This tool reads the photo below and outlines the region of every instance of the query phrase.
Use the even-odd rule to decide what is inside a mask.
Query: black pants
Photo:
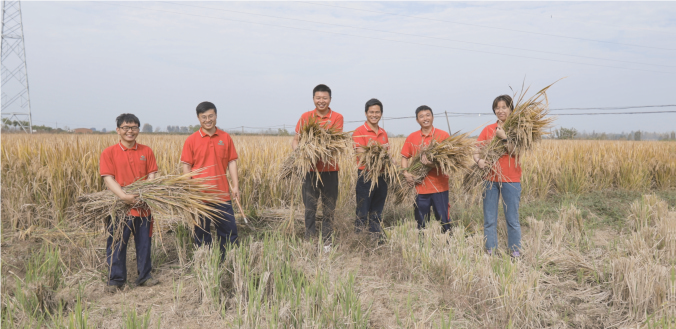
[[[371,185],[371,181],[366,181],[362,174],[362,170],[358,170],[359,175],[356,186],[356,216],[355,227],[357,232],[361,232],[367,226],[370,233],[381,233],[381,228],[382,214],[388,192],[388,186],[386,181],[382,176],[378,178],[378,185],[373,190],[369,192]]]
[[[218,213],[214,219],[215,226],[217,235],[220,241],[221,257],[224,258],[227,244],[231,243],[235,244],[238,243],[238,235],[237,228],[231,201],[227,201],[219,204],[210,204],[218,210]],[[210,228],[212,220],[200,215],[200,226],[195,226],[195,243],[198,247],[204,244],[211,245],[212,243],[212,236]]]
[[[140,284],[151,278],[151,269],[152,271],[151,256],[150,217],[140,217],[128,216],[124,224],[122,224],[117,221],[109,221],[108,229],[109,235],[107,239],[106,254],[106,260],[109,267],[109,271],[108,285],[114,285],[121,286],[127,281],[127,268],[126,263],[127,247],[130,236],[133,232],[136,252],[137,270],[138,277],[135,283]],[[115,246],[113,246],[113,235],[117,225],[124,225],[122,237],[122,241],[117,241]]]
[[[305,209],[305,224],[306,230],[305,234],[306,238],[311,237],[316,235],[316,214],[318,202],[321,198],[323,215],[322,234],[324,238],[328,237],[332,231],[332,224],[334,216],[338,194],[338,171],[324,172],[313,172],[306,173],[302,188],[302,196]],[[317,174],[321,178],[321,182],[317,180]]]

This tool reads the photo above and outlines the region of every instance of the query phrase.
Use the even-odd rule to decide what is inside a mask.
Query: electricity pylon
[[[20,126],[22,130],[28,133],[32,133],[32,122],[28,81],[21,10],[21,6],[19,1],[2,1],[1,64],[1,84],[2,88],[1,101],[1,111],[3,124]]]

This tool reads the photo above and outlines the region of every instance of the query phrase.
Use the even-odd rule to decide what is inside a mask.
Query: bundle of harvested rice
[[[287,179],[291,178],[294,181],[302,181],[307,173],[313,170],[317,171],[317,163],[321,161],[326,164],[337,163],[339,157],[345,154],[350,150],[351,138],[348,132],[340,132],[332,128],[324,129],[315,117],[311,117],[307,122],[301,126],[299,133],[299,141],[297,149],[294,151],[282,162],[279,174],[279,179]],[[321,180],[317,174],[318,181]]]
[[[523,155],[534,148],[537,142],[542,141],[542,136],[548,134],[548,130],[555,118],[547,117],[549,113],[549,106],[546,92],[554,83],[544,88],[528,99],[524,101],[524,97],[529,88],[522,88],[520,95],[514,97],[517,101],[512,112],[507,118],[502,126],[507,136],[507,141],[515,147],[509,155],[514,157],[518,164],[519,156]],[[480,148],[480,157],[485,161],[486,165],[483,170],[475,164],[468,172],[464,178],[463,185],[468,192],[478,188],[482,190],[483,182],[491,173],[501,177],[500,168],[494,168],[499,159],[509,152],[505,142],[495,136],[492,140]]]
[[[215,185],[208,184],[216,177],[192,178],[204,169],[181,175],[169,175],[147,180],[139,180],[123,188],[126,194],[136,194],[138,202],[133,205],[123,202],[109,190],[80,196],[69,210],[70,215],[77,221],[87,225],[102,223],[106,226],[108,217],[120,223],[124,223],[125,218],[131,208],[141,208],[150,209],[154,220],[154,225],[161,238],[162,228],[177,223],[183,223],[192,230],[197,223],[197,215],[213,218],[218,211],[208,203],[221,203],[222,192],[215,189]],[[114,241],[119,241],[122,236],[124,224],[116,226],[113,236]]]
[[[413,175],[415,184],[421,184],[430,170],[438,170],[445,175],[450,176],[458,172],[466,170],[471,164],[470,160],[474,147],[474,142],[466,137],[469,133],[460,134],[456,133],[441,141],[433,140],[427,145],[422,147],[416,155],[411,158],[409,166],[401,171],[399,175],[400,184],[395,185],[395,194],[397,198],[397,202],[408,202],[415,198],[416,194],[416,188],[407,184],[404,174],[405,171]],[[436,169],[430,167],[422,164],[421,159],[423,155],[431,162],[435,165]]]
[[[391,155],[389,154],[388,149],[376,141],[372,140],[365,146],[360,147],[365,151],[358,155],[359,162],[358,167],[364,166],[364,169],[361,174],[364,178],[364,180],[371,183],[369,194],[378,184],[379,177],[384,176],[385,181],[389,184],[395,183],[399,178],[398,170]]]

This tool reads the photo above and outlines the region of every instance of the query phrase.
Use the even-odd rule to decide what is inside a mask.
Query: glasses
[[[138,132],[139,131],[139,127],[138,126],[134,126],[130,127],[128,126],[125,126],[118,128],[125,132],[131,131],[130,130],[134,132]]]
[[[213,115],[205,116],[201,116],[199,117],[200,121],[204,122],[205,121],[212,120],[216,118],[216,116],[212,114]]]

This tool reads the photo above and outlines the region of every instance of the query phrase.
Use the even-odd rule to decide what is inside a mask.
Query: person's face
[[[416,119],[419,124],[420,124],[421,128],[431,128],[433,123],[434,118],[432,112],[428,110],[424,110],[420,112],[419,112]]]
[[[316,108],[321,111],[324,111],[328,109],[331,101],[331,98],[328,92],[318,91],[314,94],[313,100]]]
[[[368,122],[373,125],[377,125],[379,122],[382,116],[382,112],[379,105],[373,105],[368,108],[368,109],[366,113],[366,117]]]
[[[216,111],[214,109],[210,109],[198,115],[198,118],[200,122],[201,127],[205,130],[209,130],[213,129],[216,125],[217,117]]]
[[[499,101],[495,109],[495,114],[500,121],[504,122],[511,113],[511,110],[507,105],[505,101]]]
[[[119,135],[121,139],[127,142],[134,142],[137,137],[139,133],[139,125],[135,123],[133,123],[123,122],[116,130],[117,134]]]

